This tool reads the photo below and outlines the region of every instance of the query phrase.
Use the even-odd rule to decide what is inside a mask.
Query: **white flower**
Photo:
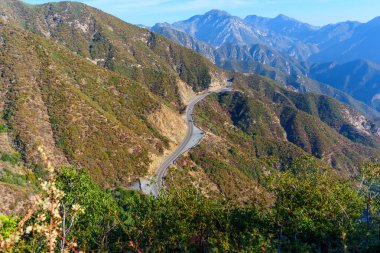
[[[40,216],[39,214],[39,220],[43,222],[44,220],[45,222],[46,218],[45,214],[41,214]]]
[[[72,206],[72,210],[75,211],[76,211],[80,210],[81,206],[79,204],[75,204]]]
[[[47,191],[48,189],[48,183],[45,181],[41,183],[41,186],[42,190]]]
[[[14,240],[16,243],[20,240],[20,236],[16,235],[14,236]]]
[[[28,226],[25,231],[26,234],[29,234],[33,229],[33,227],[32,226]]]

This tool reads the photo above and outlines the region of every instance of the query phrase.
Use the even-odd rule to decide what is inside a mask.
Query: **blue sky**
[[[90,5],[116,16],[130,23],[148,25],[150,26],[158,22],[173,22],[186,19],[197,14],[202,14],[211,9],[220,9],[241,17],[252,14],[268,17],[274,17],[279,14],[283,14],[314,25],[322,25],[349,20],[354,20],[364,22],[368,21],[373,18],[380,15],[380,0],[77,0]],[[29,3],[44,3],[49,2],[48,0],[23,0]]]

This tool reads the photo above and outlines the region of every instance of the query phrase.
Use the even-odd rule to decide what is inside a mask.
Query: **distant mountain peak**
[[[206,16],[230,16],[232,15],[227,12],[222,10],[215,9],[213,9],[209,11],[204,14]]]
[[[368,24],[375,25],[380,25],[380,16],[378,17],[376,17],[369,21]]]
[[[283,14],[279,14],[276,18],[275,16],[275,19],[288,20],[296,20],[294,19],[289,17]]]
[[[283,14],[280,14],[272,20],[277,21],[279,21],[288,22],[301,25],[306,26],[310,29],[316,30],[314,29],[318,29],[321,27],[314,26],[304,22],[298,20],[294,18],[292,18]]]
[[[151,28],[160,27],[167,27],[173,29],[172,25],[171,24],[167,22],[162,22],[164,23],[157,23]]]

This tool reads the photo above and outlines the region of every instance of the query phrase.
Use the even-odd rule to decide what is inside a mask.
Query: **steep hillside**
[[[168,26],[157,27],[180,43],[206,54],[213,54],[213,60],[224,67],[239,68],[262,73],[283,82],[279,83],[265,77],[246,73],[225,73],[198,54],[146,29],[133,26],[100,11],[82,4],[68,2],[39,5],[27,5],[15,0],[0,0],[0,252],[377,252],[380,244],[379,195],[380,164],[371,164],[380,161],[380,125],[348,106],[328,96],[302,93],[306,91],[325,93],[356,105],[363,110],[367,108],[341,91],[309,79],[307,66],[267,46],[258,44],[242,45],[225,43],[217,48]],[[165,191],[154,197],[127,188],[140,176],[153,176],[153,170],[182,142],[189,124],[186,119],[204,130],[201,142],[176,160],[165,178]],[[352,80],[360,80],[354,74],[367,76],[377,88],[377,76],[368,70],[368,62],[337,68],[341,73],[353,67]],[[237,36],[250,33],[241,21],[215,10],[209,17],[218,17],[218,25],[223,26],[222,16],[237,22],[226,26]],[[278,19],[289,26],[277,33],[298,36],[292,27],[300,24],[281,15]],[[334,78],[334,65],[327,71],[325,65],[313,65],[316,74]],[[181,114],[194,97],[205,98],[196,103],[193,118]],[[232,87],[216,94],[207,89],[232,83]],[[223,28],[216,39],[226,39]],[[347,79],[344,85],[353,85]],[[260,31],[250,30],[262,36]]]
[[[331,98],[324,96],[312,94],[302,94],[284,89],[269,80],[262,79],[258,76],[250,76],[248,77],[238,76],[235,80],[241,89],[252,96],[259,97],[267,103],[274,103],[276,108],[273,114],[278,116],[282,128],[285,129],[287,140],[301,147],[307,152],[312,154],[318,158],[324,159],[326,155],[346,156],[347,160],[355,160],[356,155],[349,155],[342,151],[340,155],[339,149],[352,148],[352,152],[372,156],[370,149],[360,148],[347,142],[346,138],[355,143],[359,143],[365,146],[378,148],[378,142],[380,137],[380,133],[377,125],[372,121],[362,116],[348,107]],[[333,148],[335,152],[328,152]],[[338,145],[338,143],[344,143],[345,145]],[[314,150],[316,147],[319,151]],[[251,126],[254,130],[254,126],[248,125]]]
[[[216,56],[215,56],[217,65],[222,66],[230,64],[235,71],[252,73],[252,70],[249,68],[250,64],[248,63],[257,63],[271,67],[278,71],[290,76],[303,75],[307,73],[307,69],[299,63],[293,59],[266,46],[258,44],[248,46],[246,45],[238,46],[234,44],[225,44],[216,50]]]
[[[324,69],[328,64],[312,65],[311,67],[300,63],[290,57],[262,45],[241,46],[226,44],[215,50],[215,61],[218,66],[227,70],[240,72],[257,74],[268,77],[286,86],[290,86],[303,93],[313,93],[325,95],[335,98],[348,105],[367,116],[374,119],[380,119],[380,114],[376,107],[378,104],[378,79],[377,75],[379,67],[374,64],[357,61],[346,65],[328,69]]]
[[[295,38],[303,40],[303,39],[312,35],[320,28],[316,27],[310,25],[291,18],[284,15],[279,15],[274,18],[269,18],[261,17],[254,15],[248,15],[244,20],[249,23],[256,27],[269,31],[273,31],[284,36]]]
[[[332,86],[349,94],[355,98],[365,103],[370,105],[380,111],[380,66],[368,61],[359,60],[339,65],[333,62],[321,64],[315,64],[311,66],[310,71],[313,78],[322,82],[330,84]]]
[[[341,42],[346,40],[350,38],[355,31],[361,24],[360,22],[350,21],[345,21],[347,22],[342,22],[334,24],[330,24],[322,27],[308,37],[302,39],[307,42],[312,43],[318,45],[319,50],[323,50],[330,47],[338,45]]]
[[[334,82],[331,86],[323,83],[324,79],[320,79],[315,76],[317,80],[311,79],[310,66],[304,63],[300,63],[293,58],[264,45],[257,44],[251,45],[239,45],[231,43],[226,43],[219,47],[215,47],[209,44],[202,42],[188,34],[177,30],[168,24],[157,24],[151,29],[182,45],[192,49],[208,58],[218,66],[226,70],[247,73],[253,73],[268,77],[287,86],[291,86],[301,92],[309,92],[331,96],[351,106],[360,112],[371,118],[376,119],[380,119],[380,113],[375,110],[373,104],[358,100],[349,95],[346,90],[339,89]]]
[[[257,26],[255,26],[245,20],[222,11],[217,10],[213,10],[202,15],[198,15],[186,20],[173,23],[172,27],[196,38],[201,41],[208,43],[214,46],[220,46],[227,43],[231,43],[241,45],[262,44],[282,52],[291,53],[293,54],[295,58],[300,58],[303,60],[310,56],[316,49],[311,45],[306,44],[301,41],[296,42],[295,40],[274,31],[267,30]]]
[[[196,38],[190,34],[179,30],[173,25],[166,23],[158,23],[150,29],[176,42],[201,54],[213,62],[218,66],[227,70],[250,73],[264,74],[254,70],[257,65],[264,67],[274,68],[278,73],[282,72],[286,75],[290,75],[305,74],[307,70],[304,66],[285,54],[279,52],[263,44],[251,44],[249,45],[230,42],[226,42],[217,47]]]
[[[299,61],[308,61],[321,63],[325,62],[336,61],[341,64],[360,59],[369,60],[379,64],[379,54],[376,46],[379,42],[380,16],[366,23],[362,23],[353,21],[348,21],[335,24],[331,24],[321,27],[315,27],[283,15],[280,15],[274,18],[267,18],[254,15],[250,15],[243,19],[229,14],[223,11],[213,10],[201,15],[194,16],[186,20],[176,22],[171,25],[174,29],[184,32],[201,41],[218,47],[230,43],[249,46],[253,44],[261,44],[288,55]]]
[[[22,158],[30,168],[42,168],[46,163],[38,150],[42,149],[54,165],[74,164],[88,169],[93,178],[104,185],[125,184],[137,176],[145,175],[150,168],[151,158],[160,156],[176,142],[168,130],[160,128],[151,116],[164,109],[173,120],[182,121],[174,109],[169,106],[142,85],[123,76],[95,65],[87,60],[77,56],[65,48],[16,28],[1,24],[0,28],[1,48],[0,60],[1,78],[1,110],[6,125],[9,129],[10,143],[22,154]]]
[[[200,40],[215,46],[219,46],[225,43],[252,44],[261,42],[263,35],[252,30],[250,26],[246,24],[239,18],[231,15],[226,12],[217,10],[212,10],[202,15],[198,15],[184,21],[180,21],[171,25],[176,29],[182,31]]]
[[[380,38],[379,34],[380,30],[380,17],[378,17],[364,24],[359,24],[355,23],[350,25],[354,27],[352,31],[348,33],[343,33],[344,37],[337,43],[325,48],[318,53],[312,56],[309,60],[315,62],[326,62],[335,61],[341,64],[360,59],[369,60],[378,64],[380,64],[380,53],[377,46],[380,42]]]
[[[177,42],[177,43],[193,50],[194,51],[199,53],[207,58],[212,61],[215,62],[215,57],[214,55],[215,47],[207,43],[201,41],[192,36],[180,31],[173,28],[170,24],[166,23],[162,23],[162,24],[159,23],[157,24],[151,28],[151,30],[168,38],[173,41]]]
[[[378,101],[376,88],[367,88],[373,86],[375,77],[373,64],[356,63],[362,61],[369,61],[379,64],[379,58],[377,45],[380,26],[379,17],[365,23],[350,21],[327,25],[322,27],[314,27],[310,25],[282,15],[272,18],[266,18],[253,15],[247,16],[245,20],[222,11],[213,10],[202,15],[198,15],[186,20],[177,22],[170,25],[165,23],[165,29],[157,29],[156,31],[179,43],[195,50],[209,58],[219,66],[228,70],[264,75],[284,84],[293,86],[300,91],[316,92],[334,97],[375,119],[379,118],[378,107]],[[333,73],[329,74],[321,70],[326,76],[319,75],[313,72],[318,68],[325,67],[326,63],[335,62],[342,66],[333,69]],[[360,84],[356,87],[368,87],[359,95],[354,87],[355,82]],[[355,72],[354,76],[348,73],[349,69]],[[313,63],[318,63],[311,70],[309,68]],[[346,84],[347,88],[339,88]],[[208,31],[217,31],[212,34]],[[351,79],[347,79],[349,75]]]
[[[14,215],[14,214],[18,215],[24,212],[33,196],[35,190],[33,186],[36,183],[37,179],[32,170],[23,162],[21,153],[17,151],[13,145],[11,145],[10,136],[10,130],[3,119],[0,119],[1,123],[0,130],[0,192],[1,196],[0,201],[0,214]],[[39,173],[36,169],[37,175]]]
[[[1,53],[0,64],[2,83],[1,98],[4,124],[9,130],[6,135],[15,153],[19,152],[24,166],[38,173],[46,163],[41,154],[42,149],[54,165],[71,164],[86,168],[94,179],[104,186],[125,185],[136,178],[150,172],[160,161],[183,137],[185,124],[178,113],[194,93],[225,82],[226,75],[200,55],[150,31],[127,24],[107,14],[82,4],[67,2],[33,6],[23,4],[15,0],[2,1],[3,11],[0,38]],[[211,133],[200,147],[190,153],[190,159],[212,178],[211,186],[233,197],[239,192],[231,189],[231,185],[241,185],[235,189],[249,189],[243,198],[252,198],[255,192],[260,192],[260,174],[267,168],[283,169],[296,157],[306,153],[312,155],[321,162],[333,166],[344,176],[354,174],[357,164],[363,159],[374,159],[378,156],[379,140],[377,125],[351,109],[331,99],[316,95],[306,95],[289,91],[262,77],[237,75],[234,81],[238,91],[232,93],[215,96],[201,104],[200,125]],[[291,74],[303,76],[304,66],[263,46],[227,48],[223,46],[215,56],[232,57],[237,59],[267,62],[269,71],[277,69],[276,75],[283,75],[285,84],[292,84],[289,78]],[[198,42],[185,36],[178,40],[192,47]],[[318,90],[322,86],[307,86]],[[227,15],[217,12],[211,15]]]
[[[229,199],[243,201],[254,199],[261,201],[268,200],[267,192],[260,185],[263,175],[270,173],[272,169],[284,169],[296,158],[306,154],[312,155],[321,164],[332,166],[339,175],[345,177],[351,176],[357,173],[357,166],[365,159],[379,159],[379,149],[380,131],[378,125],[333,99],[324,96],[298,93],[287,90],[270,80],[259,76],[250,76],[236,75],[234,81],[237,91],[213,96],[197,106],[196,112],[197,124],[207,131],[207,135],[204,141],[187,156],[179,160],[167,180],[168,183],[179,187],[189,185],[197,188],[210,195],[217,196],[221,195]]]
[[[150,91],[165,99],[180,109],[182,105],[179,92],[178,81],[184,81],[196,91],[204,89],[223,79],[219,70],[199,55],[145,29],[128,24],[106,13],[83,4],[68,2],[52,3],[41,5],[27,5],[15,0],[6,0],[1,3],[0,13],[3,19],[10,23],[16,24],[28,30],[64,45],[74,52],[98,65],[117,72],[133,80],[139,81],[148,87]]]
[[[301,44],[308,45],[315,49],[303,58],[296,55],[292,55],[291,50],[287,52],[298,59],[316,62],[326,62],[335,61],[341,64],[360,59],[368,60],[379,63],[379,54],[376,46],[379,42],[379,34],[380,25],[379,18],[375,18],[367,23],[363,23],[352,21],[348,21],[335,24],[331,24],[321,27],[314,27],[310,25],[282,15],[273,18],[264,18],[253,15],[245,17],[245,21],[253,26],[268,32],[269,33],[275,33],[290,38],[293,42],[292,47],[297,47],[296,44],[301,42]],[[278,50],[281,48],[273,48]]]

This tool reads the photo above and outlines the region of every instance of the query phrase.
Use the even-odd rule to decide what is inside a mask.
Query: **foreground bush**
[[[263,209],[248,203],[244,206],[238,206],[231,203],[209,199],[201,195],[195,189],[181,190],[172,189],[156,198],[120,188],[112,190],[105,190],[91,180],[86,173],[71,167],[63,169],[42,186],[41,201],[38,201],[36,207],[21,220],[5,217],[0,218],[2,250],[12,252],[96,252],[332,252],[377,252],[380,246],[379,229],[379,165],[371,165],[364,167],[356,181],[339,179],[328,170],[322,169],[309,159],[300,159],[284,172],[274,173],[267,177],[266,187],[275,195],[275,201],[272,207]],[[44,233],[38,233],[39,226],[45,227]]]

